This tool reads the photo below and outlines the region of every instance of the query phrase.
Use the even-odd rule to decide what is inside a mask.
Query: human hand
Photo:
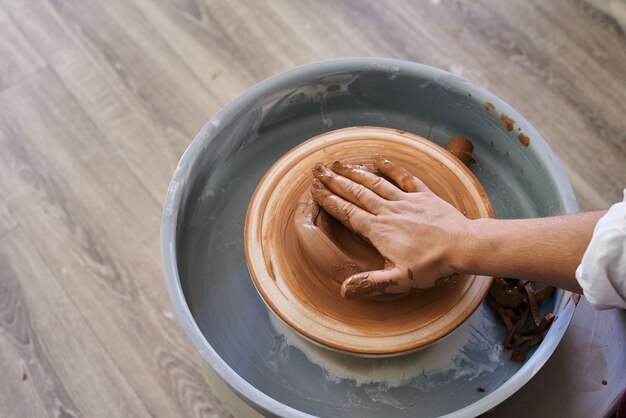
[[[455,257],[461,253],[460,247],[470,234],[470,221],[454,207],[436,195],[419,179],[387,159],[378,155],[375,159],[375,167],[399,187],[361,167],[335,162],[331,169],[318,162],[314,169],[315,178],[311,191],[314,200],[327,212],[346,226],[368,240],[388,262],[385,269],[354,274],[344,281],[341,288],[341,295],[348,299],[382,294],[401,293],[434,286],[438,280],[461,272],[455,264]]]

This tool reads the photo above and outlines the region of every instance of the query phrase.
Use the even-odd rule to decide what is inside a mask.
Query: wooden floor
[[[513,105],[544,135],[564,165],[583,209],[602,208],[618,200],[626,183],[626,42],[624,21],[626,8],[620,0],[484,1],[288,1],[109,0],[105,1],[0,0],[0,417],[67,416],[108,417],[121,416],[224,416],[229,415],[203,379],[200,360],[174,317],[162,278],[159,257],[159,232],[162,203],[171,174],[185,147],[213,113],[254,83],[296,65],[344,56],[383,56],[401,58],[440,67],[482,85]]]

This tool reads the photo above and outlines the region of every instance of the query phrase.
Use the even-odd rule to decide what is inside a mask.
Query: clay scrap
[[[524,361],[530,348],[540,343],[556,317],[553,313],[549,313],[542,317],[540,313],[539,304],[554,292],[555,288],[551,286],[540,284],[536,289],[530,281],[505,278],[495,278],[487,298],[488,305],[494,309],[499,318],[506,328],[508,333],[502,344],[505,349],[512,350],[511,360],[519,362]]]
[[[460,160],[467,165],[473,162],[478,164],[477,158],[473,155],[474,147],[473,143],[468,139],[464,137],[459,135],[455,135],[450,138],[446,146],[446,149],[456,156]]]

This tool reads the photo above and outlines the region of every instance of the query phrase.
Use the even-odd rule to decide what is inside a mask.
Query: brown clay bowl
[[[244,239],[248,268],[258,292],[275,314],[306,338],[325,347],[361,356],[393,356],[416,350],[439,340],[461,325],[476,310],[488,291],[493,278],[473,275],[461,276],[433,288],[389,299],[346,300],[340,296],[341,280],[321,274],[308,263],[305,252],[312,250],[301,245],[294,227],[294,220],[302,209],[301,200],[306,196],[313,181],[312,168],[318,162],[329,164],[335,161],[372,166],[375,154],[382,154],[421,179],[435,193],[470,218],[493,217],[494,213],[485,191],[470,170],[452,153],[428,140],[405,131],[376,127],[355,127],[332,131],[315,137],[290,150],[271,167],[260,182],[250,202],[246,217]],[[344,235],[352,234],[346,229]]]

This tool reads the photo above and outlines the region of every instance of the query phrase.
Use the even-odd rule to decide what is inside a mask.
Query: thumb
[[[410,280],[408,270],[403,270],[397,267],[388,269],[357,273],[351,276],[344,281],[341,287],[341,296],[347,299],[352,299],[389,293],[401,293],[408,290],[411,287],[407,285]]]

